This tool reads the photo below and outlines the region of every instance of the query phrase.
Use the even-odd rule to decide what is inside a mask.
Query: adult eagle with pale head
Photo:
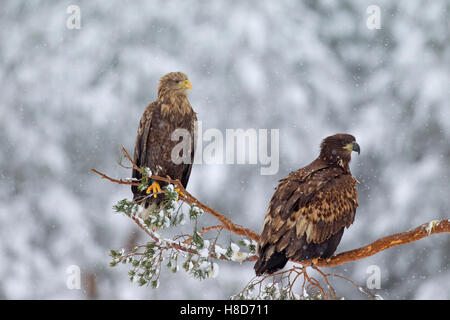
[[[360,148],[351,134],[335,134],[324,139],[321,144],[320,156],[307,166],[291,173],[285,178],[280,181],[270,202],[264,222],[263,230],[258,245],[259,258],[254,267],[257,275],[273,273],[284,267],[288,260],[299,261],[311,259],[332,257],[341,239],[345,229],[353,223],[358,202],[356,186],[359,182],[351,175],[349,166],[352,151],[360,152]]]
[[[147,106],[141,118],[138,128],[134,152],[134,162],[140,168],[145,167],[150,169],[153,175],[175,179],[179,179],[185,188],[189,179],[194,159],[194,140],[197,117],[188,100],[188,90],[192,90],[192,85],[187,76],[181,72],[172,72],[163,76],[159,82],[157,100]],[[152,180],[147,190],[141,191],[136,186],[132,186],[133,200],[145,208],[141,216],[145,220],[152,210],[161,208],[164,198],[161,188],[162,182]],[[188,144],[178,152],[173,152],[175,148],[185,136],[172,135],[177,129],[189,133],[189,141],[181,141]],[[139,180],[143,177],[138,170],[133,169],[132,177]],[[180,159],[188,159],[188,161],[180,161]]]

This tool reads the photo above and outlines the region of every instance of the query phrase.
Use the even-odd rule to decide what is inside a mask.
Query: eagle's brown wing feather
[[[148,141],[149,139],[152,122],[152,118],[153,112],[157,105],[157,100],[148,106],[145,110],[140,120],[136,138],[134,153],[134,163],[140,168],[147,165],[148,161],[147,157],[149,153],[147,149],[149,145]],[[139,180],[142,176],[140,172],[133,167],[132,173],[132,177]],[[132,191],[134,195],[134,199],[142,197],[136,186],[132,186]]]
[[[194,158],[194,147],[193,138],[190,142],[190,163],[175,163],[172,159],[172,150],[180,142],[171,140],[172,134],[177,128],[189,130],[191,139],[196,136],[194,132],[197,118],[195,112],[188,113],[183,115],[173,113],[169,113],[168,118],[161,114],[164,104],[157,100],[149,105],[145,110],[141,118],[138,129],[134,153],[134,162],[139,167],[148,167],[152,172],[152,174],[164,177],[168,176],[174,179],[179,179],[184,187],[186,187],[189,179]],[[146,209],[152,203],[160,204],[164,198],[162,194],[158,195],[156,199],[138,190],[136,186],[132,186],[132,191],[136,202],[142,204]],[[142,175],[138,170],[133,169],[132,174],[132,178],[141,179]],[[158,182],[162,187],[166,184],[159,181]]]
[[[193,122],[192,120],[189,132],[193,133],[191,144],[191,163],[187,164],[185,164],[185,169],[182,175],[181,182],[185,189],[189,180],[192,168],[194,162],[195,152],[195,139],[197,136],[197,128],[196,124],[197,118],[195,112],[193,116]]]
[[[358,205],[355,186],[357,182],[351,175],[339,167],[327,167],[309,171],[307,167],[290,175],[281,181],[270,202],[259,244],[260,258],[260,267],[274,255],[284,254],[286,260],[291,259],[299,261],[308,258],[314,258],[317,253],[334,253],[343,231],[343,227],[349,227],[353,221],[356,209]],[[332,241],[333,248],[327,248],[326,241]]]

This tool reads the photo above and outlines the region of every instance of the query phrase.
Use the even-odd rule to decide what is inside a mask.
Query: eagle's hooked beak
[[[184,80],[183,82],[177,85],[178,87],[192,90],[192,83],[188,80]]]
[[[360,152],[360,147],[358,143],[354,142],[352,143],[350,143],[345,146],[344,145],[344,149],[351,151],[359,152],[358,153],[359,156]]]
[[[355,142],[353,145],[353,146],[352,150],[359,153],[358,154],[359,156],[360,152],[360,148],[359,144]]]

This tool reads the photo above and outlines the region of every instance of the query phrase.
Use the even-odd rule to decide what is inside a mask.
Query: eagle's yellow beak
[[[355,142],[354,143],[350,143],[344,146],[343,148],[347,150],[352,151],[358,152],[359,155],[360,153],[360,149],[359,145]]]
[[[178,87],[192,90],[192,83],[188,80],[184,80],[183,82],[177,85]]]

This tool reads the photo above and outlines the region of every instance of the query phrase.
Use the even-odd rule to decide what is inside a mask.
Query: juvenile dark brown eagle
[[[310,164],[303,168],[291,173],[279,183],[269,205],[258,247],[259,258],[254,267],[256,274],[260,275],[266,273],[270,274],[284,267],[288,260],[300,261],[310,259],[331,257],[339,244],[345,228],[353,223],[358,202],[356,187],[358,182],[351,174],[349,166],[352,151],[360,152],[360,148],[351,134],[337,134],[326,138],[322,142],[319,157]]]
[[[134,162],[139,167],[146,167],[150,169],[153,175],[175,179],[179,179],[185,188],[189,179],[194,158],[194,144],[196,115],[187,98],[188,90],[192,90],[192,85],[187,76],[181,72],[172,72],[163,76],[159,82],[157,100],[147,106],[140,120],[136,140],[134,154]],[[151,181],[147,190],[140,192],[136,186],[131,186],[135,201],[146,209],[140,217],[147,219],[149,212],[149,205],[152,210],[162,204],[164,197],[161,193],[161,182]],[[189,141],[183,141],[187,136],[172,135],[178,129],[189,134]],[[182,148],[180,152],[173,152],[180,142],[188,143],[187,148]],[[133,168],[132,178],[141,179],[141,173]],[[189,161],[182,160],[187,158]],[[183,155],[183,152],[189,153]]]

